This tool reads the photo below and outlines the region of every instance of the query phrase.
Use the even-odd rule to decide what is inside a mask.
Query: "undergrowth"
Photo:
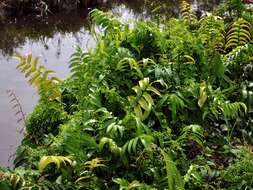
[[[133,27],[121,22],[108,13],[93,9],[90,15],[93,23],[102,28],[102,33],[96,34],[97,44],[95,48],[87,52],[77,46],[70,60],[71,75],[65,81],[59,81],[52,88],[61,94],[54,98],[44,91],[52,89],[43,85],[37,85],[41,98],[33,113],[26,118],[26,133],[21,146],[17,149],[14,170],[0,169],[0,188],[7,189],[119,189],[123,190],[134,189],[188,190],[207,189],[252,189],[252,119],[252,62],[253,53],[252,38],[252,22],[241,15],[247,12],[232,11],[233,19],[223,19],[221,10],[218,15],[209,13],[197,19],[187,2],[182,2],[182,15],[180,19],[172,18],[158,23],[150,21],[138,21]],[[26,61],[22,70],[29,76],[30,61]],[[38,84],[49,80],[47,76],[39,79]],[[20,60],[35,60],[30,57],[20,56]]]

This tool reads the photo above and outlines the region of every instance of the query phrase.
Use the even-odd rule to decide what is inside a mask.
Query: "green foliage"
[[[113,31],[116,30],[121,24],[118,20],[114,18],[112,14],[103,12],[96,9],[95,9],[90,12],[90,13],[93,23],[104,28],[106,32],[119,32],[117,31]]]
[[[168,190],[172,190],[176,189],[180,190],[184,190],[184,183],[182,177],[179,172],[174,162],[173,162],[168,154],[162,150],[161,151],[161,152],[164,158],[167,175],[168,185]]]
[[[226,15],[226,17],[232,18],[236,18],[241,17],[243,13],[245,10],[245,6],[243,1],[241,0],[227,0],[225,1],[219,5],[216,11],[214,11],[221,15]]]
[[[198,30],[198,32],[203,43],[210,47],[212,47],[218,50],[219,51],[223,51],[225,42],[225,38],[224,35],[225,31],[224,21],[220,18],[222,17],[215,16],[212,14],[208,14],[204,16],[199,20],[199,22],[200,26]]]
[[[243,149],[242,150],[238,152],[237,157],[238,157],[237,160],[228,167],[223,174],[223,176],[225,180],[229,184],[227,189],[252,189],[253,187],[253,154],[251,150]]]
[[[38,167],[40,172],[43,172],[44,170],[49,164],[54,163],[55,163],[58,169],[60,169],[60,168],[68,165],[72,165],[72,163],[71,159],[63,156],[45,156],[43,157],[42,157],[39,163],[39,166]]]
[[[38,66],[39,57],[37,57],[33,59],[31,54],[24,56],[18,54],[15,58],[19,61],[19,63],[16,68],[16,69],[20,69],[20,73],[25,73],[25,77],[30,79],[29,80],[29,84],[34,85],[43,95],[48,97],[51,100],[59,99],[61,96],[58,86],[60,79],[54,76],[48,76],[53,73],[55,72],[47,69],[43,66]]]
[[[13,190],[26,189],[24,188],[32,184],[34,181],[39,175],[38,171],[26,169],[21,167],[16,169],[13,171],[5,170],[0,169],[0,188],[4,190]]]
[[[186,1],[182,1],[180,7],[180,12],[182,16],[182,19],[187,22],[192,23],[196,22],[196,20],[197,22],[196,17],[191,8],[191,5]]]
[[[150,190],[155,189],[148,186],[149,185],[143,184],[141,183],[136,180],[135,180],[130,183],[127,180],[119,178],[115,178],[114,180],[113,178],[113,182],[117,183],[119,186],[119,190],[129,190],[133,189],[144,190],[148,189]]]
[[[46,136],[50,134],[57,135],[59,130],[59,125],[63,123],[67,120],[67,115],[63,108],[63,106],[55,102],[51,102],[51,101],[45,103],[43,101],[35,107],[34,112],[27,117],[26,122],[26,134],[27,132],[26,138],[30,139],[33,143],[37,144],[41,144]]]
[[[203,134],[204,132],[202,127],[198,125],[191,125],[184,127],[182,131],[182,135],[180,136],[178,140],[181,141],[185,141],[189,140],[194,141],[200,145],[203,145],[204,138],[204,134]]]
[[[251,35],[250,31],[252,27],[250,23],[241,18],[239,19],[233,23],[229,31],[227,32],[226,37],[226,43],[225,48],[228,49],[233,49],[239,46],[241,46],[247,44],[251,39]]]
[[[149,78],[144,78],[144,79],[139,81],[139,85],[136,86],[132,88],[135,92],[137,96],[136,97],[132,96],[128,96],[128,101],[129,101],[131,106],[134,108],[134,112],[136,116],[142,120],[145,120],[148,116],[151,110],[153,105],[154,105],[154,101],[151,95],[150,96],[150,92],[159,96],[161,96],[160,92],[155,88],[149,82]]]
[[[246,31],[252,27],[240,17],[234,24],[214,14],[207,14],[198,21],[192,18],[188,3],[183,2],[182,19],[172,18],[159,24],[149,21],[138,21],[133,27],[122,23],[109,14],[94,9],[90,14],[93,22],[99,24],[103,32],[99,34],[92,30],[97,40],[96,47],[85,53],[78,45],[70,60],[71,76],[59,84],[61,99],[53,100],[41,92],[42,97],[34,111],[26,120],[26,136],[18,150],[15,165],[27,167],[28,172],[36,170],[38,175],[28,176],[19,175],[26,183],[24,187],[47,189],[129,189],[172,189],[224,189],[249,188],[252,184],[250,167],[252,155],[237,159],[233,153],[233,147],[240,145],[247,145],[252,134],[252,78],[246,71],[252,61],[253,50],[249,40],[253,37]],[[6,176],[4,185],[11,187],[13,181]],[[240,173],[240,178],[236,177],[236,172]],[[18,181],[14,181],[17,185],[23,185]]]
[[[18,189],[26,184],[25,180],[20,176],[16,174],[6,173],[0,173],[0,185],[1,189],[7,189],[5,190],[11,189],[15,190]]]

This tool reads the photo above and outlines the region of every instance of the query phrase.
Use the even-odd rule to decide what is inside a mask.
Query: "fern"
[[[80,46],[76,46],[75,49],[75,51],[71,56],[69,68],[71,69],[72,76],[75,78],[81,76],[82,72],[82,69],[80,69],[82,64],[84,64],[84,58],[86,54],[85,54]]]
[[[245,104],[241,102],[237,102],[231,103],[227,101],[223,103],[219,106],[222,111],[225,118],[229,118],[234,119],[238,117],[240,115],[238,115],[241,109],[242,108],[246,114],[247,112],[247,108]]]
[[[50,164],[52,163],[56,164],[57,168],[60,169],[62,167],[64,167],[68,165],[72,165],[72,160],[70,158],[62,156],[43,156],[40,161],[39,164],[39,171],[42,172],[43,172],[46,167]]]
[[[89,155],[92,155],[92,152],[96,150],[98,150],[98,145],[96,142],[95,138],[83,132],[81,134],[76,128],[76,126],[70,125],[62,125],[61,127],[61,131],[58,137],[58,138],[60,141],[65,150],[68,154],[77,156],[79,161],[80,160],[87,159],[87,155],[85,153],[89,152]]]
[[[245,113],[247,113],[247,109],[246,105],[242,102],[236,102],[232,103],[228,101],[224,101],[226,102],[219,100],[215,100],[211,105],[210,110],[213,115],[218,119],[219,115],[223,115],[226,119],[234,119],[238,117],[242,109],[243,109]],[[203,118],[204,118],[206,113],[204,113]]]
[[[225,45],[224,26],[223,20],[219,17],[215,16],[211,14],[206,14],[206,15],[202,17],[199,21],[200,26],[198,30],[199,36],[203,44],[205,44],[212,47],[221,52],[223,52],[224,46]]]
[[[177,114],[178,110],[183,109],[185,105],[183,100],[177,93],[173,93],[171,94],[167,94],[163,95],[161,100],[159,101],[158,102],[155,107],[157,108],[155,109],[161,109],[165,102],[166,103],[168,104],[171,111],[171,116],[173,121],[177,120],[176,119]]]
[[[176,119],[176,115],[179,108],[181,108],[181,110],[184,106],[184,101],[176,94],[170,94],[168,99],[169,101],[170,106],[172,113],[172,120],[175,121]]]
[[[160,149],[160,151],[162,155],[165,162],[165,164],[167,175],[168,186],[168,190],[176,190],[174,189],[180,190],[184,190],[184,183],[183,179],[176,166],[175,162],[173,162],[173,161],[168,153],[167,154],[164,150]]]
[[[37,57],[33,59],[31,54],[24,56],[18,54],[14,57],[19,61],[19,63],[16,68],[16,69],[21,71],[20,72],[25,74],[25,77],[29,79],[30,84],[35,86],[41,93],[48,96],[50,101],[51,100],[59,99],[61,96],[60,89],[59,91],[58,85],[61,81],[60,79],[54,76],[50,76],[50,74],[55,73],[53,72],[55,71],[46,69],[44,66],[38,66],[39,57],[37,55]]]
[[[121,178],[113,178],[112,181],[119,185],[119,190],[124,190],[139,189],[143,189],[154,190],[156,189],[152,188],[149,186],[145,184],[138,182],[140,181],[135,180],[130,183],[126,180]]]
[[[182,135],[179,137],[178,141],[179,141],[183,142],[187,140],[191,140],[196,142],[200,145],[203,145],[204,137],[204,131],[202,127],[198,125],[194,124],[196,125],[191,125],[184,127],[182,131]]]
[[[107,126],[106,133],[111,134],[109,135],[113,135],[117,137],[123,137],[124,132],[125,128],[124,126],[117,124],[115,123],[117,122],[115,122],[111,123],[111,124]]]
[[[149,92],[153,92],[155,94],[159,96],[161,96],[160,92],[155,88],[151,85],[153,84],[149,82],[149,78],[144,78],[144,79],[139,81],[139,85],[136,86],[132,88],[135,92],[137,96],[128,96],[128,101],[129,101],[131,106],[134,108],[134,112],[138,118],[139,117],[141,120],[145,120],[148,116],[150,113],[151,109],[154,104],[154,101],[152,97]]]
[[[104,160],[99,158],[95,158],[90,161],[85,162],[83,166],[85,167],[83,168],[87,168],[91,171],[92,171],[96,168],[101,167],[105,167],[106,165],[102,163],[106,160]]]
[[[220,90],[220,88],[213,90],[211,85],[208,85],[208,100],[209,106],[204,109],[203,108],[204,112],[202,116],[202,119],[204,119],[208,113],[211,113],[217,119],[219,119],[219,117],[222,117],[226,119],[234,119],[238,117],[240,112],[242,112],[242,109],[246,114],[247,112],[247,106],[242,102],[231,102],[225,99],[225,92]],[[208,107],[208,111],[207,109]]]
[[[142,73],[141,68],[145,68],[149,64],[155,64],[155,63],[152,59],[146,58],[143,59],[137,62],[134,58],[122,58],[124,59],[120,60],[118,64],[117,63],[116,71],[124,72],[127,71],[128,67],[129,64],[131,70],[135,70],[136,71],[136,75],[140,78],[142,79],[143,77],[143,71]]]
[[[196,186],[201,186],[201,185],[203,181],[203,176],[202,176],[204,172],[206,172],[210,171],[210,168],[208,166],[204,166],[193,164],[191,164],[187,172],[184,176],[184,182],[192,185],[193,183]]]
[[[154,138],[150,135],[149,135],[144,134],[140,135],[128,141],[123,147],[123,151],[124,153],[128,152],[129,154],[134,153],[136,154],[137,152],[138,143],[141,143],[144,148],[145,146],[145,148],[149,146],[154,140]]]
[[[114,140],[110,138],[104,137],[100,140],[99,147],[101,151],[102,151],[105,145],[108,144],[109,150],[114,154],[118,156],[118,155],[125,156],[126,153],[133,154],[131,153],[136,153],[137,151],[138,144],[144,146],[142,147],[146,147],[150,145],[154,140],[155,139],[151,136],[146,134],[142,134],[126,142],[124,146],[123,147],[119,147]]]
[[[35,190],[39,189],[40,190],[76,190],[76,186],[69,184],[63,184],[53,183],[49,181],[45,180],[41,181],[39,181],[39,182],[27,185],[24,186],[19,189],[20,190],[31,190],[35,189]]]
[[[233,23],[229,31],[227,32],[226,37],[226,43],[225,47],[227,51],[228,50],[236,48],[237,46],[241,46],[247,44],[251,39],[251,35],[250,31],[252,28],[251,24],[243,19],[241,18],[239,19]]]
[[[110,138],[104,137],[100,140],[99,147],[99,149],[102,151],[105,145],[108,144],[110,152],[111,151],[114,155],[118,155],[117,156],[122,154],[122,148],[118,146],[114,140]]]
[[[134,69],[137,73],[137,75],[139,78],[143,78],[143,74],[140,68],[140,66],[137,61],[133,58],[125,58],[121,60],[117,65],[116,70],[121,71],[119,72],[123,72],[126,71],[127,67],[127,64],[125,63],[128,63],[130,67],[131,71],[132,70]]]
[[[231,65],[236,63],[235,59],[236,60],[239,56],[240,58],[241,53],[246,50],[249,49],[249,45],[248,44],[244,44],[246,45],[238,46],[232,50],[232,51],[227,54],[223,56],[223,61],[225,65]]]
[[[0,172],[0,188],[4,186],[6,187],[10,186],[8,185],[9,183],[12,190],[17,190],[22,187],[26,185],[26,182],[24,178],[19,175],[15,174],[16,173],[11,173],[7,172],[3,173]],[[6,189],[8,190],[8,188]]]
[[[192,10],[191,6],[188,2],[183,0],[180,5],[180,12],[183,20],[190,23],[195,23],[197,20],[195,15]]]
[[[118,19],[113,18],[112,14],[108,13],[106,13],[97,9],[93,9],[90,13],[91,18],[93,23],[95,23],[105,29],[105,32],[109,32],[109,31],[115,34],[118,32],[120,32],[118,29],[120,28],[121,24]]]

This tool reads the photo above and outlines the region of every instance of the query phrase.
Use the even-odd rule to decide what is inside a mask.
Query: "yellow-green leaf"
[[[206,87],[206,83],[204,80],[200,85],[200,89],[199,93],[200,95],[199,94],[198,104],[201,109],[204,105],[207,99]]]

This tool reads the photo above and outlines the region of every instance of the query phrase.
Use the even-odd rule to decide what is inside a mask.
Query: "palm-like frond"
[[[39,171],[42,172],[43,172],[46,167],[50,164],[52,163],[56,164],[57,168],[60,169],[60,168],[68,165],[72,165],[72,160],[70,158],[63,156],[43,156],[40,161],[38,167],[39,167]]]

